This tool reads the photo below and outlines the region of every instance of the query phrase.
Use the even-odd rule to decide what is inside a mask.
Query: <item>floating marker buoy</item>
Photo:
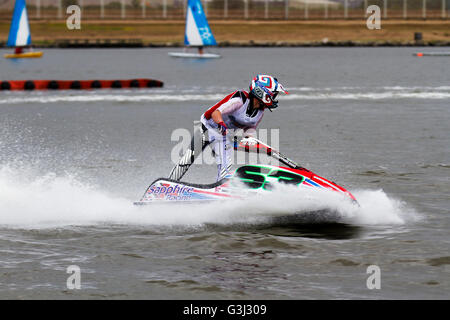
[[[95,80],[91,83],[91,88],[102,88],[102,86],[100,82],[101,81]]]
[[[24,90],[34,90],[36,86],[35,85],[33,81],[26,81],[24,84]]]
[[[51,82],[50,80],[47,86],[48,89],[56,90],[59,89],[59,85],[57,81],[52,80]]]
[[[112,82],[111,87],[112,88],[122,88],[122,85],[120,81],[116,80]]]
[[[70,85],[70,89],[76,89],[74,90],[81,89],[81,83],[78,81],[73,81]]]
[[[139,81],[135,79],[133,80],[131,80],[130,83],[130,87],[135,88],[139,87]]]
[[[159,85],[159,81],[155,80],[149,80],[147,83],[147,87],[158,87]]]
[[[26,80],[0,81],[0,90],[66,90],[70,89],[74,90],[105,89],[137,88],[163,87],[163,82],[151,79],[132,79],[130,80]]]
[[[7,81],[3,81],[2,83],[1,81],[0,88],[2,90],[10,90],[11,88],[11,84]]]
[[[450,52],[423,52],[425,53],[420,52],[418,53],[414,53],[413,55],[418,57],[431,56],[450,56]]]

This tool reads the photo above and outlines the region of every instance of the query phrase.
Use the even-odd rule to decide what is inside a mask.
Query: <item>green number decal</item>
[[[262,167],[254,166],[244,166],[237,169],[235,175],[240,178],[242,182],[246,185],[251,188],[256,189],[263,187],[265,182],[265,175],[270,172],[270,169]]]
[[[273,183],[266,180],[266,177],[272,178],[276,178],[278,183],[282,183],[294,185],[299,185],[306,179],[302,176],[288,171],[258,166],[244,166],[237,169],[235,175],[247,186],[253,189],[263,188],[264,189],[269,190],[273,189]]]
[[[278,178],[277,182],[292,185],[298,185],[303,182],[305,178],[303,176],[290,172],[282,170],[274,169],[274,171],[273,169],[267,177]],[[273,184],[267,181],[264,185],[264,189],[269,190],[273,189]]]

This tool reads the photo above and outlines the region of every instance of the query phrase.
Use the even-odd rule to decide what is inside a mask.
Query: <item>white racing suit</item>
[[[229,130],[234,131],[233,129],[244,129],[244,136],[254,136],[256,129],[262,118],[264,113],[263,109],[254,109],[250,115],[247,111],[250,101],[248,93],[244,91],[235,91],[227,96],[210,108],[201,116],[202,130],[195,132],[191,144],[191,148],[187,150],[177,165],[173,168],[169,178],[176,180],[180,180],[198,155],[209,143],[212,146],[215,156],[218,169],[217,182],[230,174],[232,161],[232,146],[231,137],[222,135],[218,130],[218,126],[211,117],[212,113],[217,110],[221,111],[223,121]],[[199,144],[201,138],[201,150],[194,144]]]

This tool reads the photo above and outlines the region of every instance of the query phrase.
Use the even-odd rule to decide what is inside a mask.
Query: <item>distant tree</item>
[[[107,8],[113,9],[117,9],[121,8],[121,3],[116,1],[112,2],[111,2],[106,5]]]
[[[141,5],[142,1],[140,0],[132,0],[131,2],[131,6],[134,8],[139,8]]]
[[[78,0],[62,0],[62,7],[65,8],[69,7],[71,5],[78,5]]]
[[[228,0],[228,9],[232,9],[243,8],[244,6],[244,0]],[[211,0],[213,1],[209,2],[208,7],[216,9],[220,9],[224,8],[224,0]]]

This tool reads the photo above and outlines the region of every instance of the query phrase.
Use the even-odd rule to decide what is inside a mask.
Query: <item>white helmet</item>
[[[274,100],[280,91],[284,93],[289,94],[284,88],[278,81],[277,79],[269,75],[258,75],[254,77],[249,87],[250,89],[250,93],[262,102],[264,103],[267,108],[272,109],[278,107],[278,100]]]

